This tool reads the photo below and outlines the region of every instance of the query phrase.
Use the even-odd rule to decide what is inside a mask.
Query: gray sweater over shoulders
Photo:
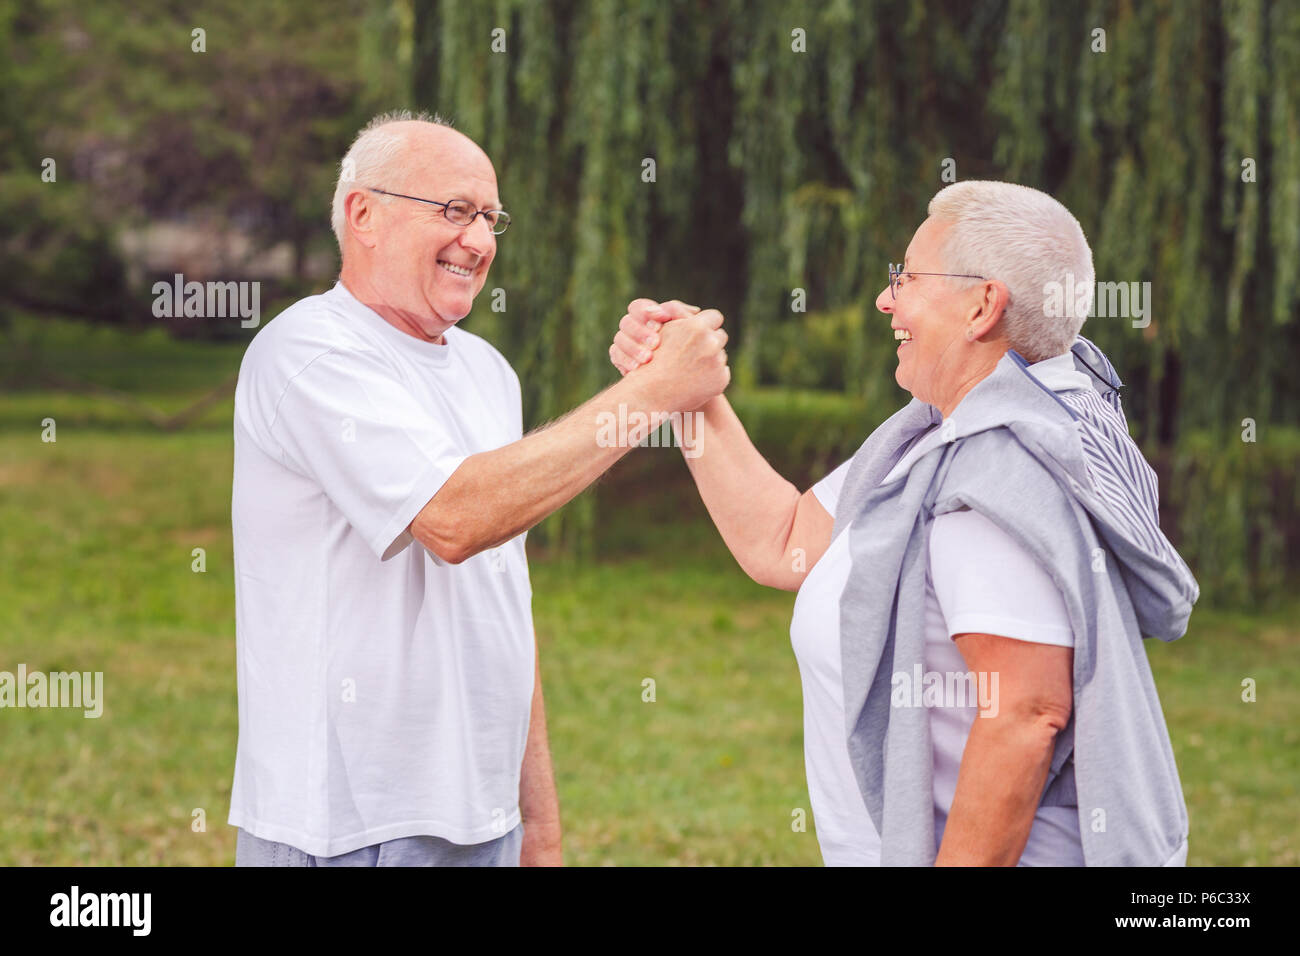
[[[971,390],[945,422],[934,407],[915,399],[879,427],[855,454],[836,510],[834,534],[849,527],[852,568],[840,602],[844,696],[850,759],[864,802],[881,836],[883,865],[932,865],[936,857],[929,716],[925,707],[891,707],[891,679],[923,664],[925,579],[930,526],[935,515],[972,508],[1019,541],[1050,574],[1062,593],[1074,636],[1073,714],[1057,740],[1041,805],[1077,806],[1086,865],[1162,866],[1180,852],[1188,836],[1188,819],[1175,761],[1143,643],[1147,636],[1170,642],[1183,635],[1199,592],[1194,577],[1159,528],[1154,474],[1128,435],[1117,393],[1122,383],[1103,353],[1081,336],[1072,348],[1076,368],[1092,374],[1094,391],[1076,390],[1066,402],[1027,373],[1025,360],[1012,350]],[[886,485],[879,484],[909,447],[922,445],[909,470]]]

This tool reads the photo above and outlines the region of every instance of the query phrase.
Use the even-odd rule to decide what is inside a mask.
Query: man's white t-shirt
[[[229,823],[260,837],[289,844],[315,856],[332,856],[392,839],[428,834],[466,845],[497,839],[519,823],[518,794],[534,682],[534,636],[524,534],[452,567],[414,541],[405,529],[467,456],[511,443],[523,435],[519,379],[499,352],[479,337],[453,326],[441,346],[405,335],[358,301],[340,281],[330,292],[300,300],[258,332],[243,359],[236,392],[232,516],[236,581],[239,737]]]
[[[970,671],[952,636],[964,633],[989,633],[1032,642],[1073,647],[1073,636],[1059,588],[1014,539],[977,512],[965,511],[937,516],[931,525],[930,562],[926,579],[924,671],[960,675]],[[796,599],[790,632],[803,684],[805,731],[805,764],[817,836],[826,865],[880,865],[880,837],[863,802],[849,759],[843,698],[839,603],[852,566],[847,529],[836,536],[803,582]],[[978,705],[930,707],[936,849],[937,853],[955,793],[960,761]],[[1077,810],[1067,807],[1039,807],[1020,865],[1084,865]],[[1075,371],[1069,353],[1028,366],[1044,385],[1057,391],[1090,386],[1086,376]],[[848,468],[848,461],[813,487],[818,501],[833,517]],[[942,440],[936,428],[915,443],[881,483],[900,479],[919,456]]]

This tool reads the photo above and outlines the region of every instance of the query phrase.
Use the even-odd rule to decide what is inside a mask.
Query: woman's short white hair
[[[1002,319],[1009,346],[1033,363],[1068,351],[1092,307],[1095,275],[1091,251],[1080,224],[1064,205],[1046,193],[1021,185],[996,181],[961,181],[941,189],[928,204],[929,216],[951,225],[941,249],[944,272],[981,275],[1004,282],[1011,295]],[[954,283],[971,283],[970,279],[948,279]]]
[[[345,200],[350,190],[357,184],[389,189],[400,188],[398,160],[406,138],[403,130],[393,128],[392,124],[407,121],[418,121],[444,126],[451,126],[438,115],[406,110],[395,110],[375,116],[359,133],[341,161],[331,207],[331,225],[342,254],[344,231],[346,224]],[[380,195],[379,200],[386,203],[392,201],[392,197]]]

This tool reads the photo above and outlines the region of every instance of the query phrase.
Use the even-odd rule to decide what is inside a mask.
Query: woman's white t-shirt
[[[964,674],[969,670],[952,637],[964,633],[988,633],[1039,643],[1073,647],[1073,637],[1061,594],[1050,577],[1017,542],[982,515],[968,511],[939,515],[931,525],[930,562],[926,578],[924,668],[927,673]],[[843,698],[839,601],[851,569],[848,535],[842,531],[808,574],[797,595],[790,635],[800,670],[804,698],[805,764],[816,831],[826,865],[880,865],[880,838],[865,807],[849,761]],[[961,756],[979,705],[949,702],[929,709],[932,742],[936,852],[940,844],[955,791]],[[1077,809],[1068,807],[1039,807],[1020,865],[1084,865]],[[1067,353],[1028,367],[1043,384],[1057,391],[1090,386]],[[814,494],[832,516],[849,466],[847,461],[814,487]],[[934,443],[920,439],[881,484],[897,479]]]

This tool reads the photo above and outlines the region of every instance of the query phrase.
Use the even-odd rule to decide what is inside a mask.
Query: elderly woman
[[[802,495],[757,453],[724,396],[701,408],[689,468],[721,536],[743,569],[758,583],[798,592],[790,631],[803,683],[806,769],[817,833],[826,864],[859,865],[1183,865],[1189,826],[1178,773],[1141,639],[1181,637],[1198,594],[1197,583],[1159,528],[1155,476],[1128,434],[1113,367],[1078,331],[1090,308],[1094,277],[1091,252],[1078,222],[1059,202],[1039,191],[1008,183],[967,181],[940,190],[877,302],[898,340],[896,379],[913,400],[874,431],[854,456]],[[631,305],[611,348],[611,360],[626,375],[652,359],[661,323],[692,311],[690,306],[639,300]],[[1052,290],[1082,287],[1089,293],[1064,303]]]

